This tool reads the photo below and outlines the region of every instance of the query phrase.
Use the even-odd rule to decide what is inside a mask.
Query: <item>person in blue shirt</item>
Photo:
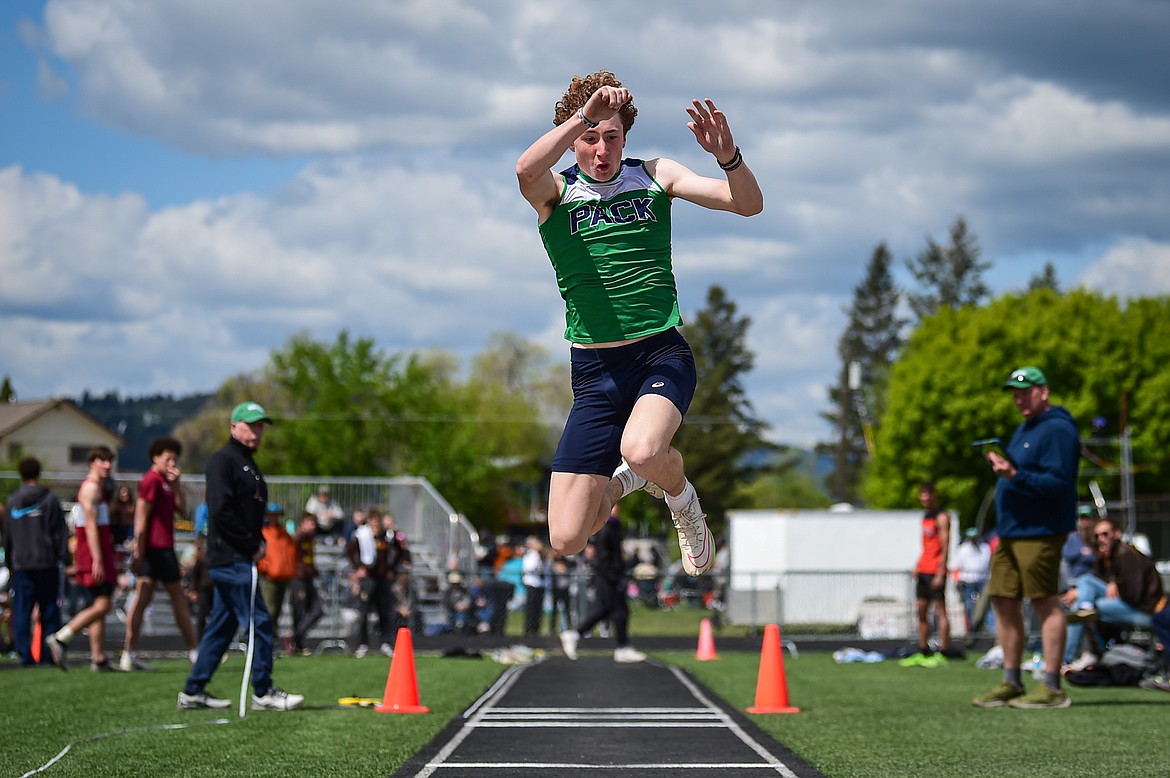
[[[1015,431],[1003,455],[990,450],[985,457],[998,478],[996,492],[999,542],[992,557],[988,592],[995,610],[1004,657],[1004,682],[971,701],[976,707],[1063,708],[1071,705],[1068,696],[1061,688],[1060,671],[1066,639],[1065,620],[1059,594],[1061,550],[1076,521],[1077,484],[1081,446],[1075,421],[1066,408],[1050,403],[1048,380],[1039,367],[1027,366],[1013,370],[1003,388],[1012,392],[1014,404],[1024,420]],[[1041,624],[1044,667],[1043,683],[1028,693],[1023,687],[1020,668],[1026,637],[1022,605],[1027,597]]]

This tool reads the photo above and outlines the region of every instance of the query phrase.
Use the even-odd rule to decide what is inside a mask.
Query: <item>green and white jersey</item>
[[[562,172],[564,188],[557,206],[539,230],[566,305],[566,339],[580,343],[614,342],[654,334],[682,324],[671,258],[670,197],[648,172],[642,159],[624,159],[618,174],[608,182],[597,182],[582,174],[576,166]]]

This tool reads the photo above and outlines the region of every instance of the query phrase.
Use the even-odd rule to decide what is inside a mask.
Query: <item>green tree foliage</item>
[[[908,295],[908,303],[919,322],[945,308],[956,309],[961,307],[980,304],[989,296],[989,289],[982,279],[982,274],[991,264],[978,261],[981,251],[975,236],[969,233],[965,219],[959,216],[950,228],[950,244],[944,247],[927,237],[927,247],[913,260],[906,264],[923,291]]]
[[[753,477],[755,470],[747,461],[747,454],[773,447],[761,437],[767,425],[755,417],[742,383],[743,376],[752,369],[754,359],[745,342],[751,319],[737,316],[737,308],[720,286],[712,286],[708,291],[706,307],[698,312],[683,330],[694,352],[699,380],[695,396],[674,444],[684,455],[688,477],[696,487],[713,527],[721,527],[727,509],[742,504],[738,490]],[[778,472],[791,466],[790,459],[774,467]]]
[[[386,356],[367,338],[352,339],[344,330],[333,343],[318,342],[306,335],[295,335],[258,374],[236,377],[222,386],[204,412],[175,432],[187,449],[185,461],[201,468],[208,455],[227,440],[229,410],[244,398],[259,401],[277,421],[264,443],[261,462],[268,473],[329,476],[381,476],[405,474],[424,476],[458,509],[480,526],[502,526],[517,497],[509,486],[517,480],[529,481],[539,473],[538,463],[546,454],[549,436],[544,424],[532,414],[525,392],[497,385],[493,376],[476,373],[466,384],[454,380],[454,361],[442,353]],[[486,355],[484,363],[499,363]]]
[[[1029,364],[1040,366],[1049,379],[1053,403],[1066,406],[1076,419],[1083,436],[1088,436],[1093,417],[1105,417],[1108,430],[1119,431],[1124,407],[1134,431],[1134,458],[1142,483],[1163,487],[1170,470],[1165,455],[1170,443],[1170,300],[1136,300],[1123,309],[1117,300],[1079,289],[1061,297],[1047,288],[1020,295],[1006,295],[983,307],[945,308],[920,323],[905,346],[891,376],[888,407],[877,437],[877,451],[863,489],[870,504],[883,508],[914,508],[917,483],[933,479],[950,507],[956,508],[968,525],[995,479],[970,444],[975,439],[997,436],[1007,440],[1021,420],[1002,384],[1012,369]],[[1082,497],[1087,499],[1086,478],[1082,477]]]
[[[837,431],[836,441],[821,446],[818,450],[833,453],[834,469],[828,480],[829,491],[837,501],[857,502],[862,469],[868,455],[865,427],[881,417],[884,408],[889,371],[902,343],[902,330],[907,322],[896,314],[901,295],[891,275],[893,257],[883,242],[875,248],[867,267],[864,279],[854,289],[852,305],[848,310],[849,322],[837,345],[841,365],[837,383],[829,388],[831,410],[821,414]],[[861,384],[855,391],[850,385],[850,372],[854,363],[861,376]]]
[[[5,375],[0,386],[0,403],[15,403],[17,399],[16,393],[9,376]]]

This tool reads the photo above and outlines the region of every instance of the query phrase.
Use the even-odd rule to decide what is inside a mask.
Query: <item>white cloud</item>
[[[1170,294],[1170,243],[1161,243],[1145,239],[1126,238],[1122,240],[1108,250],[1082,273],[1079,279],[1081,285],[1123,298],[1128,297],[1158,296]]]

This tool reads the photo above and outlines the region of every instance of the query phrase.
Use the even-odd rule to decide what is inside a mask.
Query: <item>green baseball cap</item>
[[[233,409],[231,416],[231,422],[235,423],[239,422],[250,423],[261,421],[272,423],[273,421],[267,414],[263,407],[254,402],[247,401],[239,404]]]
[[[1003,386],[1003,389],[1028,388],[1034,386],[1047,386],[1047,380],[1044,374],[1039,368],[1032,366],[1024,366],[1013,371]]]

